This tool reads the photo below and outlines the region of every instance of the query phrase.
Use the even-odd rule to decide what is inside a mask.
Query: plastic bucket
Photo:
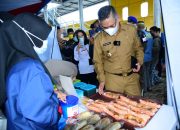
[[[78,103],[78,99],[79,101],[78,97],[72,95],[68,95],[67,97],[66,95],[66,103],[65,103],[60,100],[59,102],[62,109],[62,113],[64,118],[67,118],[72,117],[78,114],[79,112]]]

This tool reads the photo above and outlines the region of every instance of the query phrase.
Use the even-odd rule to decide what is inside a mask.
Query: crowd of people
[[[140,39],[142,45],[144,49],[144,61],[141,72],[142,82],[142,87],[144,91],[144,92],[151,91],[153,86],[154,86],[162,82],[162,80],[161,75],[163,69],[164,72],[165,68],[163,68],[165,64],[165,50],[164,43],[165,41],[163,35],[164,35],[162,32],[162,35],[159,27],[153,26],[151,27],[149,32],[147,31],[145,27],[145,23],[142,21],[138,21],[137,26],[138,35]]]
[[[127,25],[120,23],[120,19],[116,11],[113,6],[103,6],[98,13],[98,19],[91,26],[91,30],[89,30],[89,35],[87,35],[85,31],[80,29],[76,30],[70,28],[67,30],[68,40],[65,40],[62,35],[62,29],[59,27],[51,27],[38,17],[32,14],[26,13],[18,15],[7,20],[1,19],[0,30],[0,46],[2,50],[0,52],[0,59],[2,62],[0,68],[0,79],[1,85],[0,104],[1,108],[4,108],[8,121],[8,129],[16,130],[17,129],[52,129],[50,130],[57,129],[58,117],[58,99],[65,101],[66,95],[62,92],[55,90],[54,87],[56,83],[45,64],[51,59],[55,59],[69,62],[73,64],[77,67],[78,73],[77,78],[86,83],[96,85],[98,89],[99,94],[103,94],[104,90],[119,92],[127,95],[140,96],[143,89],[143,92],[151,91],[153,86],[161,82],[161,73],[164,66],[164,34],[162,34],[160,28],[153,26],[147,32],[145,24],[143,21],[138,21],[134,16],[129,16]],[[65,65],[63,66],[58,66],[63,68]]]
[[[119,77],[117,79],[119,84],[115,84],[112,77],[111,78],[110,73],[121,73],[129,73],[132,68],[136,68],[136,62],[141,62],[138,72],[140,76],[140,85],[136,84],[134,85],[139,87],[137,88],[141,88],[139,92],[143,89],[143,92],[151,91],[153,86],[154,86],[162,81],[161,76],[162,70],[165,70],[164,66],[165,64],[165,58],[164,45],[165,41],[164,39],[164,35],[158,27],[152,26],[148,32],[144,22],[145,21],[138,21],[136,17],[130,15],[128,18],[127,24],[120,24],[118,15],[112,6],[108,6],[103,8],[99,11],[99,19],[91,24],[88,38],[86,33],[82,30],[77,30],[75,31],[71,28],[68,29],[67,32],[69,38],[68,42],[62,39],[59,43],[63,59],[73,63],[77,65],[79,74],[77,78],[84,82],[96,85],[99,84],[99,88],[103,88],[103,90],[105,85],[107,90],[113,90],[117,91],[124,92],[124,90],[120,90],[120,85],[125,86]],[[126,30],[134,31],[137,35],[139,40],[133,41],[139,43],[140,48],[138,48],[137,51],[142,50],[143,56],[143,61],[137,58],[137,54],[133,54],[136,50],[131,50],[131,64],[131,68],[122,68],[126,70],[121,70],[119,67],[129,61],[127,57],[123,60],[119,55],[117,59],[112,59],[114,55],[113,53],[122,55],[123,53],[127,55],[127,52],[124,52],[124,49],[120,50],[117,50],[119,46],[125,42],[127,43],[131,36],[131,35],[127,33],[128,39],[122,39],[123,37],[121,33],[117,36],[119,32],[122,28]],[[110,34],[115,28],[114,34]],[[102,52],[105,56],[98,54]],[[117,85],[117,89],[112,88],[111,86],[116,87]],[[105,45],[100,46],[101,42]],[[129,63],[126,63],[127,67],[129,66]],[[101,18],[102,16],[106,16],[105,18]],[[132,95],[136,95],[133,91]],[[116,68],[113,71],[113,66]],[[101,36],[100,40],[97,38]],[[108,34],[108,28],[110,32]],[[109,10],[105,12],[104,10]],[[104,69],[99,69],[102,67]],[[106,76],[106,81],[104,80]],[[127,84],[129,81],[127,79]]]

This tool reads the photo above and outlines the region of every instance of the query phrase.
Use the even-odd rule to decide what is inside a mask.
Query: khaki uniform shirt
[[[141,64],[142,66],[144,57],[143,48],[137,35],[137,31],[135,27],[131,25],[126,24],[118,26],[120,27],[118,31],[115,35],[111,36],[107,34],[107,33],[103,31],[98,34],[95,38],[94,45],[94,55],[93,59],[95,64],[95,69],[97,73],[97,77],[100,83],[101,82],[105,82],[105,72],[116,74],[129,72],[132,70],[131,65],[131,56],[135,56],[140,64]],[[121,44],[115,46],[114,44]],[[116,41],[118,42],[113,42]]]

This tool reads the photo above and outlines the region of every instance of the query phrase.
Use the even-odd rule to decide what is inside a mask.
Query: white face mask
[[[16,25],[22,29],[30,40],[33,44],[33,47],[35,51],[38,55],[43,54],[47,49],[48,44],[48,40],[43,40],[31,33],[26,30],[17,23],[18,22],[13,21]],[[34,37],[43,42],[43,45],[41,47],[37,47],[29,35],[33,36]]]
[[[117,33],[117,32],[119,28],[119,25],[116,21],[116,25],[117,26],[113,27],[110,28],[103,30],[111,36]]]

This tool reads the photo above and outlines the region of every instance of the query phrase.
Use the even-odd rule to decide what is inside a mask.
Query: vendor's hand
[[[133,72],[137,72],[136,73],[140,71],[141,66],[138,62],[136,65],[138,67],[134,68],[133,67]]]
[[[83,47],[79,42],[78,47],[79,49]]]
[[[66,94],[65,94],[60,91],[56,90],[54,91],[57,95],[58,99],[64,102],[66,102]]]
[[[101,96],[104,92],[104,88],[105,84],[106,83],[102,82],[99,84],[99,88],[98,91]]]

